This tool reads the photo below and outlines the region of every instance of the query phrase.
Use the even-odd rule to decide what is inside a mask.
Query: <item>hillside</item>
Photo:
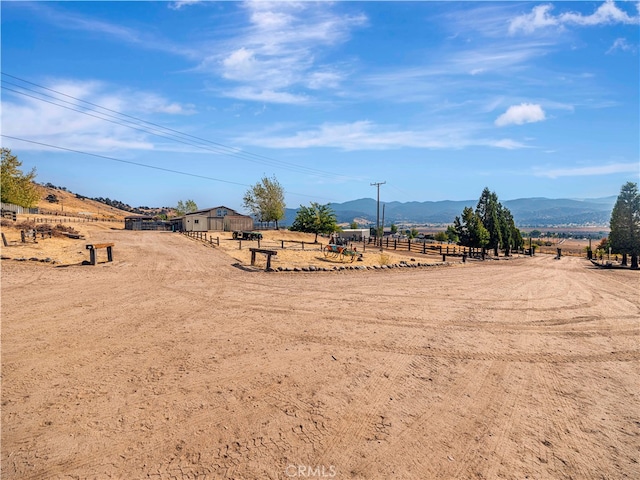
[[[511,211],[518,226],[522,227],[581,226],[603,226],[608,225],[616,196],[603,198],[575,200],[569,199],[528,198],[504,201],[503,205]],[[467,207],[475,208],[477,200],[462,201],[384,202],[384,216],[385,224],[449,224]],[[329,204],[336,214],[339,223],[350,223],[357,218],[360,225],[365,222],[376,223],[377,202],[370,197],[341,203]],[[297,209],[287,209],[284,225],[290,225],[295,218]],[[383,209],[381,205],[380,214],[382,218]]]
[[[616,196],[602,198],[588,199],[568,199],[526,198],[504,201],[503,205],[511,211],[518,226],[523,227],[594,226],[608,226]],[[40,187],[42,193],[38,206],[42,213],[61,215],[86,216],[96,218],[122,219],[126,216],[134,214],[175,216],[175,209],[167,207],[132,207],[116,200],[104,199],[92,199],[48,184]],[[384,203],[384,214],[385,226],[394,223],[398,225],[451,224],[456,216],[460,215],[465,207],[475,208],[477,200],[453,201],[403,202],[392,201]],[[377,203],[373,198],[363,198],[342,203],[330,203],[339,223],[350,223],[354,220],[361,225],[376,223]],[[287,208],[281,225],[292,225],[298,209]],[[380,214],[382,218],[383,209],[381,204]]]
[[[76,216],[84,216],[93,218],[124,219],[125,216],[131,215],[131,213],[105,204],[77,194],[58,188],[47,186],[40,186],[41,192],[40,200],[37,206],[42,214],[46,214]]]

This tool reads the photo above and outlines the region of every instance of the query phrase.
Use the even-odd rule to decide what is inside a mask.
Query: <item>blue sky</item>
[[[37,181],[63,186],[85,195],[115,198],[135,206],[173,206],[179,200],[194,199],[201,208],[222,204],[242,211],[242,194],[264,176],[275,177],[285,189],[287,207],[377,196],[374,182],[387,182],[379,188],[381,201],[463,200],[477,198],[486,185],[503,200],[527,197],[587,198],[617,195],[625,181],[638,181],[640,166],[639,48],[640,2],[202,2],[1,2],[2,25],[2,144],[17,154],[25,170],[37,167]]]

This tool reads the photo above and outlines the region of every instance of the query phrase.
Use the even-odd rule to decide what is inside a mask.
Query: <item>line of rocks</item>
[[[453,265],[449,262],[426,263],[420,262],[414,263],[400,262],[400,263],[384,265],[337,265],[330,267],[315,266],[313,265],[302,267],[289,267],[281,266],[274,268],[272,268],[268,271],[275,272],[325,272],[348,271],[386,270],[405,268],[411,268],[434,267],[438,266]]]
[[[35,257],[26,258],[24,257],[18,257],[14,258],[6,256],[0,256],[0,260],[4,260],[25,261],[31,261],[38,262],[55,264],[58,263],[58,262],[48,257],[42,259]]]

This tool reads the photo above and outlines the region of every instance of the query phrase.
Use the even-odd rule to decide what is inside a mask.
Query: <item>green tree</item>
[[[471,207],[465,207],[461,217],[456,217],[454,221],[454,226],[455,232],[458,237],[460,245],[477,248],[485,248],[489,242],[490,238],[490,233],[484,226],[479,216],[475,213]]]
[[[445,231],[439,231],[441,232],[437,232],[434,237],[435,240],[441,243],[446,242],[450,239]]]
[[[359,227],[358,223],[354,221],[353,220],[350,224],[350,229],[358,229]]]
[[[456,229],[454,225],[449,225],[445,233],[447,237],[448,241],[458,244],[460,240],[457,233]]]
[[[264,177],[247,191],[243,198],[243,204],[254,216],[259,222],[275,222],[276,229],[278,229],[278,221],[284,218],[285,212],[284,190],[275,177],[270,178]]]
[[[610,221],[610,229],[609,242],[613,251],[623,255],[623,264],[626,264],[626,254],[631,255],[631,268],[638,269],[638,256],[640,253],[640,196],[637,183],[628,182],[622,187],[613,209]]]
[[[22,164],[9,148],[1,148],[1,155],[0,172],[1,202],[10,203],[27,208],[34,207],[38,202],[40,195],[38,187],[33,181],[36,175],[36,170],[34,167],[28,174],[24,174],[20,169]]]
[[[188,213],[192,213],[197,211],[198,209],[196,202],[190,199],[189,199],[184,202],[180,199],[175,209],[178,216],[182,216]]]
[[[391,234],[393,235],[397,234],[398,230],[398,229],[397,225],[393,224],[391,224],[390,229]]]
[[[505,252],[505,256],[509,256],[512,249],[520,249],[524,244],[521,232],[516,226],[512,215],[509,209],[506,208],[499,204],[499,222],[501,233],[501,247]]]
[[[484,227],[489,233],[489,240],[486,246],[494,250],[494,255],[497,256],[499,247],[502,245],[502,232],[500,214],[501,207],[496,194],[485,187],[481,195],[476,208],[476,214]]]
[[[335,214],[328,204],[322,205],[312,201],[309,207],[301,205],[298,211],[290,230],[311,233],[315,233],[315,243],[319,234],[330,234],[337,230],[337,222]]]

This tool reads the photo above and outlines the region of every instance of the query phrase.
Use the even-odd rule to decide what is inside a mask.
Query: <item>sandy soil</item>
[[[115,230],[90,227],[88,241],[115,241],[114,262],[88,266],[2,260],[2,479],[87,478],[234,478],[597,479],[640,478],[640,307],[638,271],[597,269],[581,258],[544,256],[411,269],[294,273],[247,272],[223,251],[177,234]],[[83,242],[72,245],[87,258]]]

